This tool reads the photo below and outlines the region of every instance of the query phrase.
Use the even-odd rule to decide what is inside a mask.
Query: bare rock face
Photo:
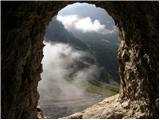
[[[119,95],[109,98],[81,112],[68,118],[146,118],[158,118],[159,90],[159,58],[158,53],[159,53],[158,10],[158,2],[90,2],[107,10],[114,20],[119,29],[119,33],[121,38],[121,43],[118,52],[119,66],[119,70],[121,82],[121,87]],[[57,14],[58,11],[71,2],[2,2],[2,57],[1,61],[2,65],[2,118],[37,118],[37,105],[39,96],[37,90],[38,81],[41,79],[40,76],[42,69],[41,61],[43,56],[42,50],[44,45],[42,44],[45,28],[53,16]]]

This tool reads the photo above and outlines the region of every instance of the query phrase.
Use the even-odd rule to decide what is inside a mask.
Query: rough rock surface
[[[119,96],[113,97],[114,99],[110,98],[109,102],[102,106],[96,105],[101,110],[95,110],[94,115],[88,110],[92,110],[93,107],[89,108],[83,115],[79,114],[82,118],[151,118],[158,118],[159,90],[159,55],[158,57],[159,49],[159,38],[158,25],[159,27],[158,12],[159,7],[158,2],[151,1],[153,2],[90,2],[107,10],[114,20],[119,29],[119,33],[121,38],[121,44],[118,52],[119,66],[121,85]],[[36,107],[38,102],[38,98],[37,86],[40,79],[40,74],[42,71],[42,67],[41,62],[43,55],[42,51],[43,47],[43,37],[45,28],[53,16],[57,14],[57,12],[71,2],[65,2],[2,2],[1,6],[2,12],[2,60],[1,58],[2,67],[2,118],[36,118],[37,111]],[[122,107],[123,103],[126,108]],[[105,103],[105,101],[101,102]]]
[[[146,103],[142,102],[144,101],[133,101],[127,100],[123,102],[119,99],[119,94],[116,95],[108,98],[107,98],[100,102],[88,108],[81,112],[78,112],[74,114],[67,117],[62,118],[65,119],[135,119],[148,118],[149,114],[150,113],[144,112],[145,107],[143,108],[140,107]],[[141,106],[140,105],[141,103]]]
[[[38,119],[42,119],[45,118],[44,114],[41,108],[39,107],[41,106],[37,106],[37,117]]]

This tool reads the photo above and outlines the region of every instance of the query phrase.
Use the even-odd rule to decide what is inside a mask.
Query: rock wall
[[[73,2],[64,2],[2,2],[1,6],[2,10],[2,57],[1,61],[2,65],[2,118],[36,118],[37,110],[36,108],[39,96],[37,90],[38,81],[41,79],[40,76],[42,69],[41,61],[43,56],[42,50],[44,45],[42,44],[45,28],[53,16],[57,14],[58,11],[68,4]],[[119,106],[127,101],[127,107],[119,107],[119,112],[123,114],[124,109],[127,110],[132,110],[132,114],[127,112],[129,118],[158,118],[159,88],[159,59],[158,55],[159,53],[159,46],[158,15],[159,15],[158,11],[159,7],[158,2],[89,2],[95,4],[100,7],[104,8],[113,18],[117,26],[118,26],[121,39],[121,44],[118,53],[120,78],[121,80],[121,86],[120,95],[116,101],[112,102],[112,108],[116,111],[114,102]],[[104,112],[105,114],[99,118],[110,118],[106,115],[110,113],[108,112]],[[115,113],[111,118],[118,118]],[[104,110],[107,111],[107,104]],[[80,117],[84,119],[88,117]],[[113,113],[113,110],[109,112]],[[140,113],[138,117],[138,113]]]

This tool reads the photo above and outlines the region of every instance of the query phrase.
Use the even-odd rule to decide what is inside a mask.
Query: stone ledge
[[[143,101],[129,101],[129,100],[122,102],[119,99],[119,94],[118,94],[116,95],[115,95],[105,99],[102,101],[84,110],[85,111],[75,113],[69,116],[62,118],[65,119],[110,119],[108,118],[115,119],[132,118],[132,119],[139,118],[148,118],[149,114],[149,111],[147,110],[142,110],[141,108],[147,104]]]

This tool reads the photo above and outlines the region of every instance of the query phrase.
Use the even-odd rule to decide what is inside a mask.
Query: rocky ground
[[[136,119],[136,118],[140,119],[145,118],[149,118],[149,111],[145,109],[146,103],[140,100],[134,101],[127,100],[125,101],[121,101],[119,98],[119,94],[112,96],[107,98],[100,102],[93,105],[94,106],[89,107],[86,109],[80,112],[77,112],[69,116],[62,118],[69,119],[115,119],[113,118],[120,119]]]
[[[83,110],[94,104],[96,104],[98,102],[102,101],[105,97],[101,95],[92,93],[88,93],[88,96],[83,98],[66,99],[57,99],[44,101],[40,103],[41,108],[43,111],[46,118],[52,118],[52,119],[64,117]]]
[[[92,106],[84,110],[85,111],[78,112],[66,117],[63,118],[68,119],[77,119],[92,118],[105,118],[104,114],[105,115],[106,115],[105,113],[107,112],[111,114],[108,114],[113,117],[112,115],[116,113],[112,113],[111,112],[114,112],[112,110],[113,104],[112,106],[113,101],[115,103],[114,101],[117,101],[118,97],[118,95],[116,95],[108,98],[107,98],[100,102],[96,104],[95,104]],[[119,117],[122,118],[121,114],[119,114]],[[114,105],[115,107],[116,105],[116,104]],[[105,106],[108,105],[107,107]],[[111,111],[110,113],[109,111]]]
[[[80,96],[76,96],[72,95],[69,97],[62,96],[52,97],[47,97],[44,99],[40,99],[39,102],[40,107],[37,108],[37,111],[39,111],[37,115],[38,115],[38,118],[50,118],[54,119],[56,118],[60,118],[73,114],[77,112],[83,111],[83,110],[88,108],[95,104],[96,104],[101,101],[105,99],[105,98],[116,94],[115,89],[113,89],[113,85],[118,91],[118,86],[110,84],[104,83],[103,84],[97,81],[93,82],[85,81],[84,83],[83,81],[83,86],[85,89],[85,90],[84,94]]]

